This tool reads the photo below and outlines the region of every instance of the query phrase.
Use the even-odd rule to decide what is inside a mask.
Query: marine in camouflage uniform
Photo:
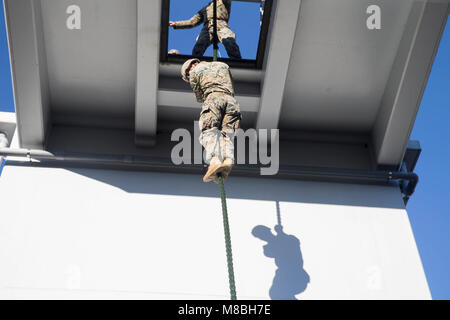
[[[184,21],[178,21],[171,24],[175,29],[193,28],[203,23],[204,25],[197,40],[192,52],[192,56],[203,56],[207,48],[212,44],[214,35],[213,24],[214,9],[213,0],[210,3],[195,14],[191,19]],[[241,55],[239,47],[236,42],[236,37],[228,25],[231,9],[231,0],[217,0],[217,33],[218,39],[224,46],[229,57],[233,59],[241,59]]]
[[[205,149],[206,153],[205,159],[208,164],[213,165],[213,160],[222,164],[223,173],[224,179],[228,175],[234,160],[234,145],[233,141],[235,132],[239,127],[241,116],[240,108],[238,103],[234,97],[234,91],[231,74],[227,64],[220,62],[201,62],[197,59],[190,59],[183,65],[182,72],[183,79],[190,84],[196,97],[197,101],[203,104],[200,116],[199,125],[201,132],[199,140]],[[222,172],[219,170],[213,174],[209,181],[216,181],[215,173]],[[194,63],[198,63],[192,70],[191,67]]]

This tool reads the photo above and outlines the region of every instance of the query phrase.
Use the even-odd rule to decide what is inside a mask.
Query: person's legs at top
[[[229,26],[227,22],[219,19],[217,28],[218,30],[218,36],[219,40],[224,46],[226,50],[229,57],[233,59],[242,59],[239,46],[238,45],[236,41],[236,36],[233,31],[229,28]]]
[[[192,51],[192,55],[198,57],[202,57],[207,49],[211,44],[212,43],[212,39],[207,26],[206,24],[202,29],[199,35]]]

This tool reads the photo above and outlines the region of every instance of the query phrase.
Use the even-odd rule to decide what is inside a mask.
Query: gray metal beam
[[[447,19],[450,7],[448,0],[418,1],[414,3],[399,48],[382,100],[380,109],[374,126],[372,134],[377,165],[385,165],[398,166],[401,162],[407,146],[411,132],[426,85]]]
[[[8,141],[6,133],[4,133],[0,131],[0,150],[8,147],[9,141]],[[0,168],[3,164],[4,156],[2,155],[0,155]]]
[[[261,101],[256,126],[259,129],[277,129],[279,120],[290,59],[296,32],[299,14],[300,10],[301,0],[292,0],[288,1],[276,0],[273,3],[271,22],[266,48],[265,59],[263,68],[266,72],[262,84]]]
[[[43,37],[41,3],[37,0],[5,0],[4,5],[8,34],[14,92],[15,106],[19,131],[19,141],[21,146],[38,149],[43,149],[51,126],[50,115],[50,104],[46,56]]]
[[[144,0],[137,0],[137,60],[136,85],[135,120],[135,143],[139,146],[152,146],[156,143],[157,121],[157,95],[159,71],[159,58],[161,13],[162,0],[156,0],[152,1]]]
[[[76,154],[64,152],[58,153],[52,153],[40,150],[18,149],[0,148],[0,156],[7,156],[19,158],[26,158],[29,160],[28,164],[16,160],[8,163],[11,165],[24,165],[64,167],[85,167],[142,170],[156,170],[160,172],[193,173],[198,174],[203,169],[203,165],[185,164],[178,166],[174,166],[170,159],[123,155]],[[401,182],[400,186],[405,204],[413,193],[418,182],[418,178],[417,174],[409,172],[385,171],[340,169],[334,168],[291,166],[280,166],[278,174],[271,176],[266,176],[264,178],[293,179],[370,184],[374,183],[383,184],[389,184],[395,181]],[[233,171],[233,175],[241,176],[256,177],[260,178],[260,165],[236,165]],[[39,161],[34,163],[33,159]]]
[[[16,114],[11,112],[0,112],[0,135],[1,133],[5,134],[6,138],[8,141],[7,147],[11,144],[16,131]]]
[[[178,107],[195,109],[200,110],[201,106],[195,99],[195,97],[192,92],[182,91],[175,91],[164,89],[159,89],[158,92],[158,105],[162,107]],[[260,98],[256,96],[236,95],[236,99],[238,100],[241,107],[241,111],[246,112],[257,112],[259,105]]]

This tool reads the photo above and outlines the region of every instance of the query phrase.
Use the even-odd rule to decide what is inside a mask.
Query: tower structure
[[[195,137],[194,121],[200,111],[190,90],[179,77],[179,68],[187,56],[167,54],[167,28],[170,0],[4,0],[17,116],[0,114],[0,128],[3,143],[0,154],[7,158],[0,181],[1,208],[0,289],[1,298],[228,298],[226,262],[223,247],[220,201],[217,191],[201,182],[202,168],[197,139],[192,139],[190,163],[175,164],[171,154],[178,142],[173,139],[176,129],[185,129]],[[413,169],[421,151],[418,143],[408,140],[449,12],[449,1],[440,0],[359,1],[266,0],[257,60],[228,61],[235,82],[236,96],[242,107],[244,129],[279,130],[279,170],[273,175],[261,176],[261,168],[275,163],[237,165],[226,184],[237,288],[240,298],[357,299],[422,299],[431,297],[405,207],[418,181]],[[375,21],[378,8],[381,14],[380,27]]]

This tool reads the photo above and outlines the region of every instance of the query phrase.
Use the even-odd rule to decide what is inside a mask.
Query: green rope
[[[233,266],[232,250],[228,216],[227,210],[226,197],[224,185],[222,176],[223,175],[219,174],[219,184],[221,195],[222,208],[224,229],[225,241],[227,260],[229,283],[230,292],[231,300],[237,300],[236,293],[235,280]]]
[[[228,272],[229,284],[231,300],[237,300],[236,293],[235,280],[233,266],[232,250],[229,223],[228,215],[227,210],[226,197],[223,179],[221,174],[219,172],[218,176],[219,180],[219,184],[221,196],[222,209],[224,230],[226,253],[227,259]],[[217,61],[218,44],[217,29],[217,0],[214,0],[213,33],[214,31],[213,40],[213,61]]]

